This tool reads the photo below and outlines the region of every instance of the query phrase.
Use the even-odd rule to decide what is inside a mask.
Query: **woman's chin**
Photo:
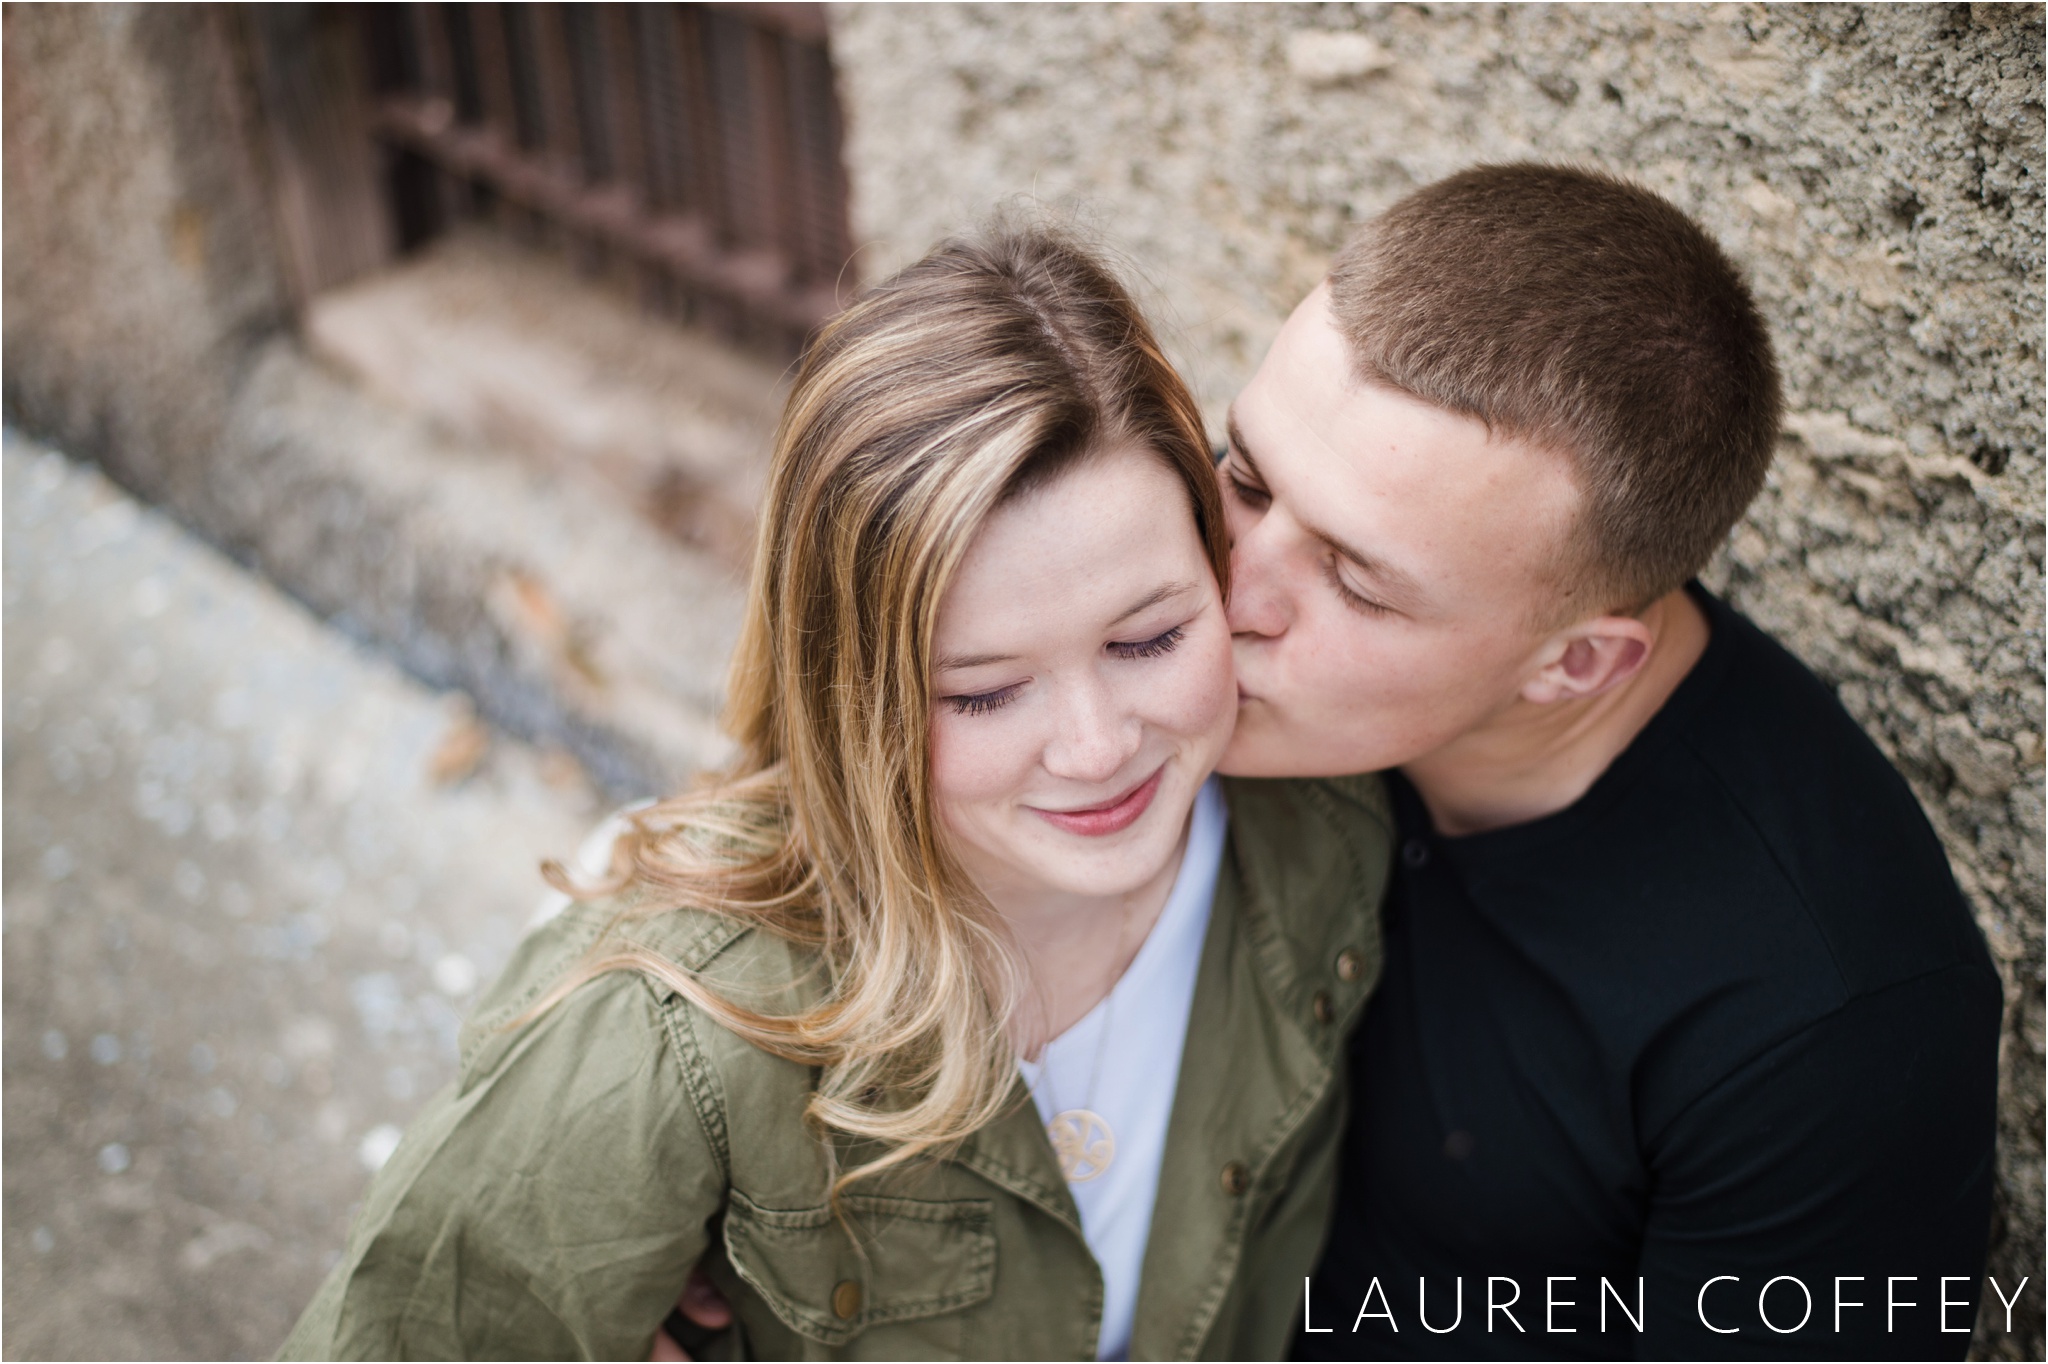
[[[1162,877],[1175,874],[1182,835],[1187,826],[1193,794],[1190,790],[1183,799],[1169,803],[1164,794],[1140,821],[1120,833],[1098,837],[1060,833],[1056,850],[1040,861],[1039,874],[1048,882],[1047,888],[1063,894],[1108,898],[1133,894]]]

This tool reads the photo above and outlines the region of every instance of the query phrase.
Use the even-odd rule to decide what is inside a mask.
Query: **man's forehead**
[[[1360,381],[1351,353],[1333,314],[1328,281],[1322,282],[1305,297],[1284,322],[1270,350],[1267,363],[1278,366],[1297,382],[1335,390],[1348,389]]]
[[[1427,581],[1432,560],[1439,569],[1478,556],[1501,565],[1526,556],[1531,564],[1549,560],[1582,502],[1578,482],[1569,459],[1358,375],[1320,288],[1290,318],[1254,379],[1231,409],[1235,438],[1290,509],[1329,539],[1348,542]]]

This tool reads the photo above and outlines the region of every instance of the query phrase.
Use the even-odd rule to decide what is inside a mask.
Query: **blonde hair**
[[[1126,290],[1095,256],[1058,231],[1037,227],[950,241],[863,296],[820,332],[802,360],[776,436],[744,623],[730,675],[726,721],[740,757],[705,788],[642,811],[616,845],[610,878],[577,890],[551,865],[551,880],[577,895],[644,889],[622,918],[648,917],[678,906],[723,913],[817,949],[828,986],[816,1005],[785,1017],[738,1002],[647,950],[608,935],[547,1002],[606,970],[641,970],[764,1051],[820,1069],[806,1121],[887,1148],[834,1181],[834,1200],[848,1182],[958,1142],[1003,1114],[1017,1069],[1006,1029],[1022,980],[1004,926],[945,849],[929,783],[930,663],[935,618],[945,589],[979,525],[1000,504],[1100,451],[1140,446],[1181,475],[1218,585],[1227,585],[1228,553],[1216,483],[1199,411]]]

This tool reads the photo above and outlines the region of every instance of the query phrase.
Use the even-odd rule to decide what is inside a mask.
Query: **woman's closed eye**
[[[953,707],[956,713],[967,715],[981,715],[995,711],[1010,703],[1022,689],[1023,683],[1015,683],[988,692],[947,696],[942,699]]]
[[[989,714],[1009,704],[1023,689],[1024,683],[1019,682],[986,692],[943,696],[941,700],[952,707],[955,713],[969,716]],[[1125,659],[1149,659],[1163,656],[1177,647],[1184,637],[1184,626],[1177,625],[1159,634],[1138,641],[1115,641],[1104,646],[1115,656]]]
[[[1131,642],[1112,642],[1106,647],[1120,658],[1134,659],[1155,658],[1168,653],[1178,645],[1184,636],[1184,628],[1177,625],[1149,639]]]

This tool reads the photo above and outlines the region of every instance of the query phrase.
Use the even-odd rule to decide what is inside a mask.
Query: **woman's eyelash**
[[[1015,685],[979,694],[951,696],[944,699],[954,707],[956,713],[966,715],[980,715],[992,712],[1006,705],[1015,698],[1019,688]]]
[[[1386,615],[1391,609],[1383,604],[1361,595],[1346,584],[1338,571],[1334,558],[1325,561],[1325,575],[1336,592],[1348,606],[1365,614],[1376,615]]]
[[[942,699],[958,714],[972,716],[988,714],[1010,703],[1021,689],[1021,683],[985,693],[949,696]],[[1143,641],[1110,643],[1107,647],[1120,657],[1128,659],[1146,659],[1159,657],[1173,650],[1184,637],[1184,627],[1176,626],[1159,635]]]
[[[1176,626],[1159,635],[1147,640],[1129,643],[1112,643],[1108,647],[1122,658],[1154,658],[1171,651],[1183,638],[1183,627]]]

